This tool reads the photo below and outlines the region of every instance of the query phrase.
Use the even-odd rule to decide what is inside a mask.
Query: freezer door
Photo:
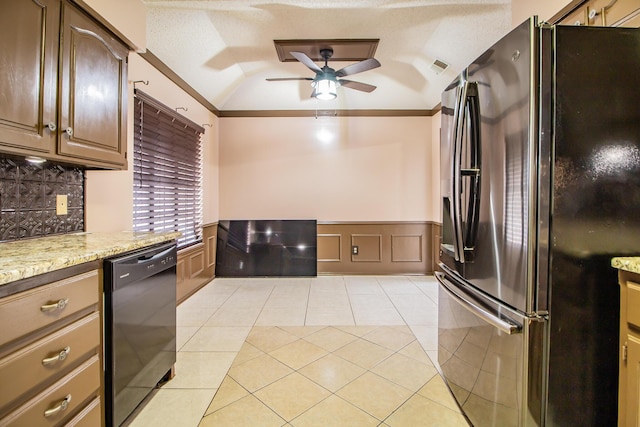
[[[492,302],[441,273],[437,273],[436,277],[440,283],[439,302],[438,361],[446,381],[456,400],[471,423],[476,427],[537,426],[544,425],[543,372],[543,344],[546,321],[542,319],[523,317],[509,309]]]
[[[533,18],[515,29],[483,54],[443,93],[442,102],[441,183],[443,210],[443,227],[441,251],[441,262],[462,280],[523,313],[536,312],[535,274],[537,159],[538,142],[537,111],[537,32]]]

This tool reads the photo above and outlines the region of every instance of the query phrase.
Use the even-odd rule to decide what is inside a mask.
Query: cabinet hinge
[[[623,361],[627,361],[627,354],[628,346],[626,342],[625,343],[622,347],[622,359]]]

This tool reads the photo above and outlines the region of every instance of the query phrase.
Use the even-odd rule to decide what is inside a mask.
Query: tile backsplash
[[[9,241],[50,235],[84,231],[84,189],[85,173],[81,168],[68,167],[49,162],[41,164],[33,164],[26,161],[0,156],[0,241]],[[56,205],[57,195],[67,195],[67,215],[56,215]]]

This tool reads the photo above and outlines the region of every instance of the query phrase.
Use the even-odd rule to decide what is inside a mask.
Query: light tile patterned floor
[[[127,423],[131,426],[182,426],[186,427],[233,426],[468,426],[434,366],[437,344],[437,285],[433,277],[411,276],[321,276],[314,278],[270,278],[216,279],[178,307],[178,351],[175,378],[153,392]]]

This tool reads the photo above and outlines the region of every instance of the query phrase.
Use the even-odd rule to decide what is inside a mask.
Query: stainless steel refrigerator
[[[610,265],[611,256],[640,255],[640,29],[552,26],[530,19],[505,36],[466,68],[442,94],[441,183],[443,222],[439,269],[439,310],[438,361],[447,383],[471,423],[476,426],[615,426],[617,418],[619,291],[616,271]]]

